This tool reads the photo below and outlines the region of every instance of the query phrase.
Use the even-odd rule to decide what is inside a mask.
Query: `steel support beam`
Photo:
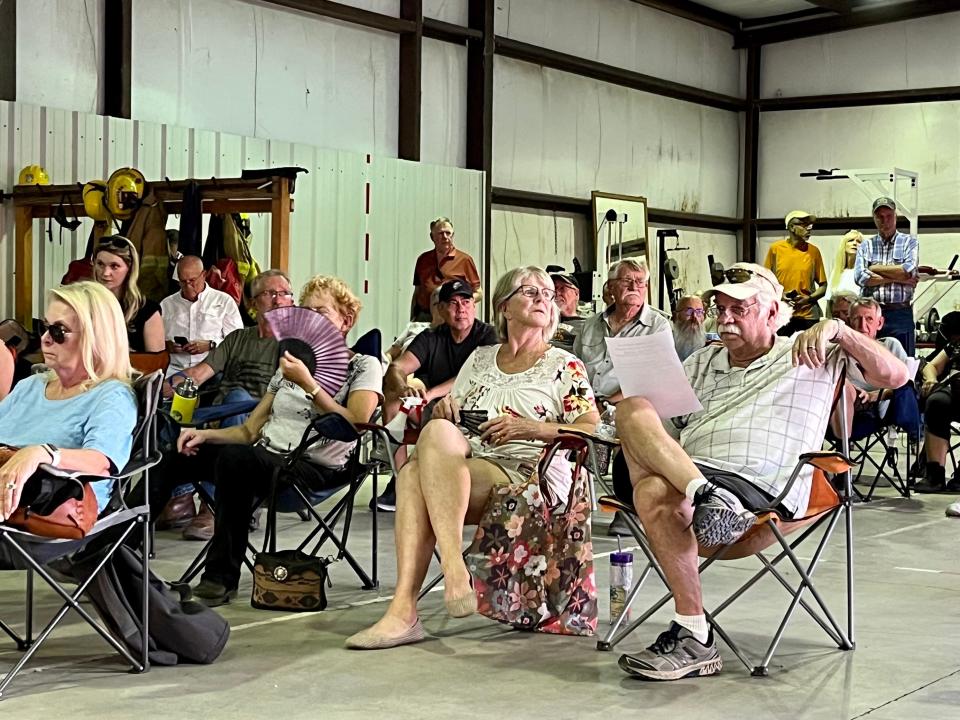
[[[494,0],[468,0],[469,28],[480,33],[480,39],[470,39],[468,43],[467,88],[466,168],[485,171],[484,216],[484,239],[483,278],[485,296],[490,297],[495,279],[491,278],[491,220],[493,92],[494,39]]]
[[[740,27],[739,21],[737,17],[689,0],[633,0],[633,2],[679,17],[704,25],[728,32],[732,34],[738,31]]]
[[[772,98],[759,100],[759,108],[762,112],[775,111],[818,109],[921,103],[930,102],[960,101],[960,85],[943,87],[839,94],[828,95]]]
[[[761,29],[736,32],[734,47],[739,48],[787,41],[799,38],[833,33],[957,11],[959,9],[956,0],[912,0],[912,1],[861,8],[844,15],[833,15],[777,25]]]
[[[0,100],[11,101],[16,101],[16,14],[17,0],[7,0],[0,3]]]
[[[503,37],[496,36],[495,49],[497,55],[537,64],[554,69],[646,92],[730,111],[737,112],[744,110],[744,102],[739,98],[673,82],[636,72]]]
[[[423,19],[422,0],[401,0],[400,13],[402,19],[415,23],[415,31],[401,33],[399,39],[399,74],[398,131],[398,158],[406,160],[419,161],[421,149],[421,104]]]
[[[328,0],[264,0],[271,4],[307,13],[354,24],[373,29],[396,33],[408,33],[417,31],[416,23],[410,19],[397,18]]]
[[[132,0],[104,0],[104,37],[108,39],[104,44],[103,68],[104,115],[128,119],[132,117],[132,79],[131,75],[132,55]]]
[[[752,222],[757,216],[759,138],[760,126],[760,114],[757,100],[759,95],[761,68],[761,46],[751,46],[747,52],[746,84],[747,102],[744,125],[744,138],[742,208],[741,243],[738,256],[742,261],[753,262],[756,257],[756,230]]]

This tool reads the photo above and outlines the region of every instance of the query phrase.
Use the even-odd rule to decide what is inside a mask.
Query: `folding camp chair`
[[[852,462],[848,456],[849,446],[846,436],[840,439],[841,452],[823,451],[805,453],[800,456],[782,492],[770,503],[771,507],[758,513],[754,526],[735,543],[698,549],[702,561],[697,569],[700,575],[718,559],[732,560],[755,556],[763,567],[711,612],[704,608],[705,615],[716,633],[731,649],[753,676],[767,676],[769,664],[798,605],[807,613],[842,650],[854,650],[852,483]],[[719,614],[761,579],[771,574],[792,598],[760,663],[755,665],[744,651],[733,641],[716,619]],[[611,650],[673,598],[666,577],[655,556],[633,507],[612,495],[600,498],[599,503],[603,509],[623,511],[625,519],[647,560],[647,564],[627,596],[626,607],[630,607],[652,572],[656,572],[668,590],[654,605],[621,630],[627,614],[623,613],[597,645],[597,650]],[[846,599],[846,631],[837,622],[811,578],[841,516],[845,523]],[[801,518],[783,518],[777,510],[807,465],[814,467],[806,515]],[[795,552],[796,548],[813,535],[819,528],[824,530],[808,564],[804,566]],[[833,405],[839,409],[840,427],[847,427],[846,403],[840,401],[846,377],[845,369],[836,384]],[[799,583],[795,588],[777,567],[785,558],[800,577]],[[774,558],[767,557],[763,551],[778,544],[780,550]],[[802,597],[808,589],[820,612]],[[794,533],[800,533],[791,543],[786,537]],[[834,477],[834,484],[827,477],[827,473]]]
[[[903,497],[909,499],[912,480],[911,469],[917,454],[917,446],[920,433],[918,400],[912,382],[905,387],[897,390],[884,417],[878,419],[878,425],[864,434],[858,432],[858,423],[855,415],[850,442],[850,457],[858,469],[854,478],[854,483],[858,482],[868,466],[875,470],[874,479],[866,493],[861,493],[854,484],[854,492],[861,501],[866,502],[871,500],[880,481],[885,481]],[[898,467],[899,451],[897,444],[897,430],[903,430],[907,434],[906,453],[906,475],[902,475]],[[897,424],[895,420],[900,405],[907,406],[910,411],[908,415],[916,419],[916,424],[911,427]],[[879,460],[873,455],[882,450],[883,456]]]
[[[286,456],[284,465],[275,470],[271,484],[276,490],[274,494],[255,500],[251,513],[265,506],[268,514],[263,551],[270,550],[276,524],[276,513],[303,513],[316,524],[299,543],[297,550],[305,550],[312,545],[311,554],[317,554],[328,540],[336,547],[338,560],[345,560],[358,576],[364,589],[378,588],[378,511],[373,512],[371,561],[369,574],[346,547],[357,493],[367,477],[372,477],[374,497],[377,493],[382,465],[380,461],[360,462],[361,438],[368,432],[386,445],[388,438],[387,429],[375,423],[363,423],[355,427],[339,414],[326,414],[315,418],[305,430],[297,447]],[[312,489],[283,472],[302,458],[310,447],[324,439],[356,443],[347,463],[347,482],[332,488]],[[372,330],[359,339],[353,350],[379,358],[379,330]],[[179,579],[179,583],[189,583],[202,570],[209,547],[209,541]],[[340,494],[333,507],[321,515],[315,507]],[[386,460],[392,474],[397,473],[391,456]],[[247,550],[251,556],[256,554],[256,549],[248,541]],[[252,562],[246,556],[243,561],[252,572]]]
[[[145,506],[130,508],[123,503],[126,488],[137,474],[145,473],[159,461],[156,439],[156,410],[159,403],[163,374],[159,371],[138,379],[133,385],[138,401],[138,419],[134,432],[131,458],[121,472],[113,477],[115,481],[111,503],[103,515],[83,539],[73,540],[45,538],[0,524],[0,570],[26,570],[25,629],[22,635],[0,619],[0,630],[12,639],[24,654],[19,660],[0,680],[0,696],[72,608],[120,655],[130,664],[133,672],[140,673],[149,671],[148,608],[149,553],[145,551],[139,555],[142,562],[143,592],[141,653],[138,658],[107,632],[79,603],[89,586],[108,563],[120,546],[137,531],[142,532],[142,542],[145,549],[149,547],[149,508]],[[72,593],[55,579],[45,565],[61,558],[69,558],[90,546],[95,547],[101,555],[93,572]],[[34,573],[38,576],[65,601],[49,623],[35,636],[33,625],[34,589]],[[55,468],[40,466],[50,472],[58,472]],[[88,480],[103,480],[100,476]]]

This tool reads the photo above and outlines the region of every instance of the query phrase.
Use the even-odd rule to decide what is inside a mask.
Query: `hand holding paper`
[[[690,385],[675,349],[671,332],[660,332],[648,335],[620,338],[605,338],[624,397],[642,396],[652,403],[662,419],[684,415],[701,410],[702,406]]]

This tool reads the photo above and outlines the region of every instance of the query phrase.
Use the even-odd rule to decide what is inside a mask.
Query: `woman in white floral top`
[[[416,600],[436,545],[442,560],[447,613],[462,618],[476,611],[477,601],[468,570],[461,557],[464,524],[477,524],[495,484],[526,482],[544,447],[566,426],[592,432],[600,419],[583,363],[572,354],[550,345],[558,320],[553,282],[543,269],[525,266],[508,272],[498,283],[493,298],[496,325],[503,343],[476,349],[461,369],[451,394],[436,404],[431,421],[422,430],[414,456],[399,473],[395,537],[398,557],[398,579],[394,598],[380,622],[346,640],[349,648],[375,650],[418,641],[425,635],[417,614]],[[545,478],[556,500],[565,501],[572,478],[568,461],[556,456]],[[479,426],[480,435],[468,435],[460,428],[460,410],[485,410],[489,419]]]

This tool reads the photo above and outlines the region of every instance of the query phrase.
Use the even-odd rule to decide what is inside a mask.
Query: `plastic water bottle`
[[[605,403],[605,408],[596,427],[595,434],[599,437],[606,440],[612,440],[616,438],[616,433],[615,416],[616,410],[615,406]],[[601,444],[596,444],[595,447],[600,474],[606,475],[608,471],[611,452],[611,447]]]
[[[626,602],[633,580],[633,553],[622,551],[618,536],[618,551],[610,555],[610,582],[609,586],[610,602],[610,625],[615,624],[622,615],[627,622],[630,618],[630,609]]]

